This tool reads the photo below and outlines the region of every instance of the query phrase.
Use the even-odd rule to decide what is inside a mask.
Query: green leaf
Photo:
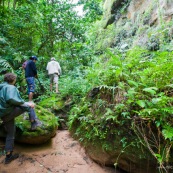
[[[130,80],[128,80],[128,82],[129,84],[134,86],[137,87],[138,87],[138,83],[134,81]]]
[[[127,96],[131,97],[135,95],[137,93],[134,88],[130,88],[128,91]]]
[[[159,154],[155,154],[156,157],[160,164],[162,162],[163,160],[163,159],[161,155]]]
[[[170,87],[173,88],[173,84],[169,84],[171,85],[166,85],[166,87]]]
[[[166,128],[162,130],[163,136],[166,138],[164,139],[168,139],[172,140],[173,136],[173,128],[169,126],[166,127]]]
[[[160,98],[153,98],[152,101],[153,104],[156,104],[163,99]]]
[[[161,122],[159,121],[157,121],[155,122],[157,127],[159,127],[161,124]]]
[[[156,91],[159,89],[155,87],[151,87],[149,88],[144,88],[143,91],[150,93],[152,95],[156,94]]]
[[[141,107],[144,108],[146,105],[144,100],[139,100],[135,102]]]

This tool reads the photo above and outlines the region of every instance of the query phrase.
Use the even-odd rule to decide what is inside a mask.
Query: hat
[[[35,56],[31,56],[30,59],[33,60],[37,60],[37,57]]]
[[[54,56],[53,58],[52,56],[51,61],[55,60]]]

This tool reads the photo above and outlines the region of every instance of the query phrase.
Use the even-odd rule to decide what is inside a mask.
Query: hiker
[[[35,78],[37,78],[37,69],[35,64],[37,60],[37,57],[36,56],[32,56],[31,55],[30,60],[27,61],[24,70],[25,68],[25,76],[27,84],[28,90],[29,101],[32,101],[35,90]]]
[[[5,148],[6,156],[5,160],[5,164],[9,163],[13,160],[19,157],[19,155],[17,154],[11,154],[13,153],[13,149],[15,136],[15,118],[20,115],[27,111],[28,111],[31,124],[31,130],[35,132],[36,128],[42,124],[38,119],[34,110],[34,103],[30,102],[25,102],[21,97],[18,90],[14,85],[16,81],[16,75],[12,73],[8,73],[4,75],[4,83],[0,84],[0,118],[2,119],[4,127],[7,133],[6,137]]]
[[[50,91],[52,92],[53,87],[53,83],[55,83],[56,91],[56,93],[59,93],[58,84],[58,80],[61,74],[61,68],[59,64],[55,59],[56,58],[52,57],[50,62],[48,62],[46,69],[48,72],[48,73],[50,80]]]

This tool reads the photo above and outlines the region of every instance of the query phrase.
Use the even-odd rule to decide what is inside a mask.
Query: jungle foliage
[[[114,140],[124,132],[124,126],[136,135],[136,142],[134,139],[133,144],[135,147],[139,147],[139,142],[147,148],[148,148],[153,155],[158,161],[161,167],[171,159],[170,150],[171,150],[173,137],[172,128],[173,98],[172,79],[173,71],[172,73],[173,64],[172,60],[173,52],[151,52],[137,47],[126,52],[126,56],[122,59],[121,53],[117,55],[117,52],[112,53],[111,49],[107,51],[104,56],[108,59],[102,63],[95,63],[93,70],[91,68],[88,73],[88,80],[95,83],[99,89],[99,92],[93,97],[89,97],[90,95],[82,100],[81,103],[73,107],[70,118],[69,125],[70,128],[78,139],[84,144],[101,142],[104,149],[109,151],[114,150]],[[122,148],[125,148],[129,143],[129,138],[125,135],[121,140]],[[98,73],[101,68],[102,70]]]
[[[75,137],[81,141],[81,143],[87,146],[89,145],[102,144],[103,150],[108,151],[114,151],[117,136],[121,136],[122,151],[130,145],[139,148],[143,146],[148,149],[151,154],[158,162],[160,170],[168,172],[167,167],[171,166],[172,158],[172,144],[173,136],[172,129],[173,101],[172,96],[173,92],[172,88],[173,64],[172,58],[173,54],[171,46],[172,40],[172,36],[169,29],[172,24],[172,20],[163,24],[162,17],[159,18],[161,24],[154,29],[146,23],[142,23],[146,14],[143,16],[139,16],[141,22],[132,24],[128,19],[123,19],[115,25],[110,25],[105,29],[102,28],[101,22],[96,22],[92,29],[88,32],[89,39],[91,44],[94,48],[95,54],[94,61],[92,61],[92,67],[88,67],[86,71],[86,78],[93,88],[81,101],[78,105],[73,107],[69,120],[69,127]],[[133,46],[133,41],[138,39],[138,36],[147,34],[148,40],[143,47]],[[129,129],[128,136],[122,136],[125,131],[124,127]],[[129,140],[131,135],[136,137],[133,142]],[[97,90],[96,94],[92,94]],[[126,12],[123,9],[122,13]]]
[[[39,58],[36,64],[39,72],[39,79],[46,89],[49,90],[49,83],[46,69],[46,65],[52,56],[56,57],[60,64],[61,65],[64,77],[64,81],[66,84],[66,77],[71,76],[76,73],[78,74],[83,68],[83,66],[87,66],[90,62],[92,52],[87,43],[85,33],[89,27],[89,23],[93,22],[98,18],[96,14],[101,15],[101,9],[96,1],[91,4],[86,5],[86,10],[90,9],[94,4],[95,8],[91,11],[95,13],[95,17],[90,14],[81,16],[80,17],[74,9],[78,5],[66,0],[59,0],[53,1],[39,0],[29,1],[31,0],[23,1],[11,1],[13,0],[6,1],[2,0],[0,3],[0,43],[0,63],[1,68],[0,72],[2,81],[2,75],[7,72],[15,72],[18,76],[17,85],[19,89],[26,96],[26,85],[23,71],[21,67],[23,62],[28,59],[31,55],[35,55]],[[39,85],[37,85],[37,96],[43,95],[40,89]],[[86,2],[80,2],[81,5]]]
[[[62,99],[71,97],[73,104],[69,118],[69,128],[80,141],[84,144],[90,144],[100,142],[103,146],[103,150],[113,150],[112,142],[117,134],[120,136],[124,126],[130,129],[136,137],[132,144],[136,147],[140,145],[145,146],[158,161],[161,167],[168,163],[171,159],[173,136],[172,120],[173,110],[173,86],[172,82],[173,70],[173,53],[169,48],[172,38],[169,33],[167,28],[172,25],[172,22],[159,26],[157,32],[153,30],[142,20],[145,25],[137,24],[132,26],[131,22],[127,20],[116,26],[112,24],[105,29],[101,28],[100,20],[102,16],[102,10],[100,6],[101,0],[90,1],[80,0],[77,5],[84,5],[85,16],[78,16],[74,10],[75,4],[71,3],[67,0],[56,0],[52,1],[40,0],[9,1],[1,0],[0,3],[0,64],[1,68],[0,73],[0,79],[2,82],[3,74],[10,71],[18,75],[17,87],[26,99],[26,84],[21,66],[22,62],[27,59],[32,55],[38,56],[37,66],[41,83],[46,88],[46,92],[43,93],[37,84],[37,92],[35,101],[43,104],[50,102],[46,105],[54,106],[57,100],[49,91],[49,83],[47,73],[45,67],[51,56],[55,56],[60,63],[63,73],[59,82],[60,90]],[[132,40],[145,31],[146,29],[149,38],[146,47],[133,47]],[[120,141],[123,149],[130,145],[127,137],[123,137]],[[125,12],[126,8],[126,4],[117,12],[120,14]],[[129,47],[124,50],[121,45],[127,42]],[[97,93],[91,93],[93,88]],[[148,13],[141,17],[148,17]]]

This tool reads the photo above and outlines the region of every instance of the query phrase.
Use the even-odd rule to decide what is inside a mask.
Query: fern
[[[1,69],[0,67],[0,73],[4,72],[9,71],[13,73],[14,73],[14,69],[13,68],[7,60],[3,59],[0,57],[0,65]]]

